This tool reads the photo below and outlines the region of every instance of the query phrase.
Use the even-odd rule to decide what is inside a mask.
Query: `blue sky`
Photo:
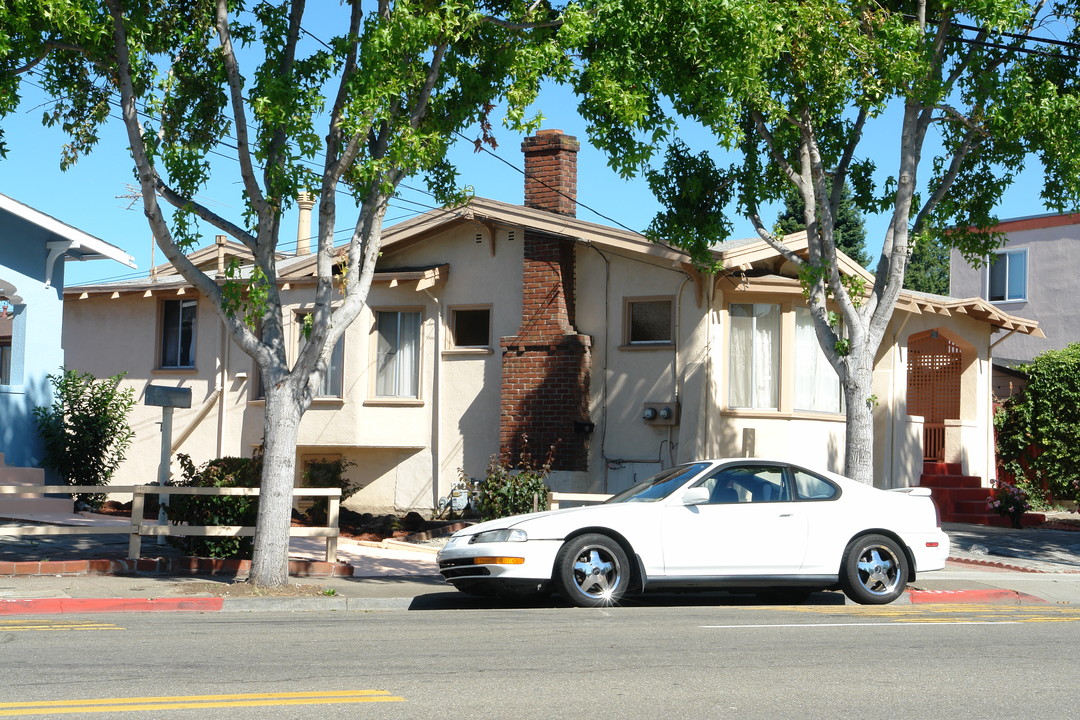
[[[41,126],[42,98],[27,97],[17,112],[3,121],[10,154],[0,162],[0,192],[126,250],[136,258],[137,272],[110,261],[67,264],[67,284],[104,281],[144,276],[152,263],[164,261],[159,250],[152,255],[150,233],[139,203],[124,199],[134,182],[125,136],[119,120],[104,129],[98,149],[66,172],[59,171],[60,150],[65,140],[62,130]],[[609,168],[603,155],[589,145],[584,123],[577,114],[573,96],[566,88],[547,87],[534,108],[545,117],[544,127],[560,129],[581,139],[578,186],[579,218],[606,224],[616,224],[642,231],[660,208],[643,179],[623,180]],[[498,156],[474,152],[470,143],[460,143],[451,156],[459,168],[461,181],[474,187],[476,195],[520,204],[523,192],[521,136],[497,127]],[[1041,183],[1040,172],[1029,168],[1006,197],[998,212],[1001,219],[1046,213],[1038,197]],[[201,200],[228,218],[239,220],[240,209],[238,201],[236,164],[221,162],[214,183]],[[399,199],[393,203],[387,217],[390,224],[412,217],[434,205],[420,181],[407,181]],[[883,173],[896,164],[898,135],[887,121],[863,146],[872,149]],[[887,223],[884,217],[867,218],[868,249],[876,255]],[[290,214],[283,223],[282,248],[288,248],[295,241],[295,218]],[[734,217],[735,237],[753,236],[753,227],[744,219]],[[710,141],[700,130],[685,129],[692,146],[702,147]],[[339,230],[347,230],[354,220],[339,203]],[[214,229],[206,226],[206,243],[212,242]]]

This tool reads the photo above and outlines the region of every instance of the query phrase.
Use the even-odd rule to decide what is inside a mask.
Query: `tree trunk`
[[[873,467],[873,410],[874,400],[872,396],[872,359],[865,351],[860,354],[856,348],[852,348],[844,385],[844,392],[846,407],[846,424],[845,463],[844,474],[853,479],[868,485],[874,486]]]
[[[296,456],[296,444],[301,412],[284,385],[274,388],[268,383],[265,406],[263,467],[253,556],[248,582],[261,587],[281,587],[288,584],[288,551]]]

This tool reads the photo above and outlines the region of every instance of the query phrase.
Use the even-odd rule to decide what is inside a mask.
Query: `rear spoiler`
[[[887,490],[890,492],[904,493],[913,496],[920,496],[927,497],[931,496],[931,489],[927,487],[905,487],[903,488],[894,488]]]

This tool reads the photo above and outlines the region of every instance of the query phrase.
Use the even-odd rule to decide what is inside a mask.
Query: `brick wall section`
[[[552,469],[564,471],[587,471],[589,436],[574,425],[589,420],[588,404],[591,364],[591,338],[575,332],[575,271],[573,243],[569,240],[526,231],[523,240],[522,322],[517,335],[501,338],[502,366],[500,449],[511,461],[518,458],[527,434],[529,451],[535,460],[542,461],[553,444],[556,448]],[[577,139],[549,129],[523,141],[526,164],[526,206],[574,216],[576,208],[576,167]]]

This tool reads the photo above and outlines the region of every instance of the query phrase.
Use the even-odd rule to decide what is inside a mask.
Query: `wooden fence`
[[[146,495],[251,496],[260,494],[260,488],[183,487],[148,485],[128,486],[101,486],[14,485],[0,487],[0,495],[21,495],[95,493],[129,493],[133,495],[130,525],[90,525],[68,526],[47,525],[33,526],[7,526],[0,528],[0,535],[15,535],[129,534],[129,559],[140,559],[142,537],[155,536],[254,536],[255,528],[251,526],[223,526],[165,525],[143,519]],[[341,490],[337,488],[294,488],[293,497],[328,497],[327,525],[322,527],[290,527],[290,537],[324,537],[326,544],[326,562],[336,562],[339,532],[339,519]]]

